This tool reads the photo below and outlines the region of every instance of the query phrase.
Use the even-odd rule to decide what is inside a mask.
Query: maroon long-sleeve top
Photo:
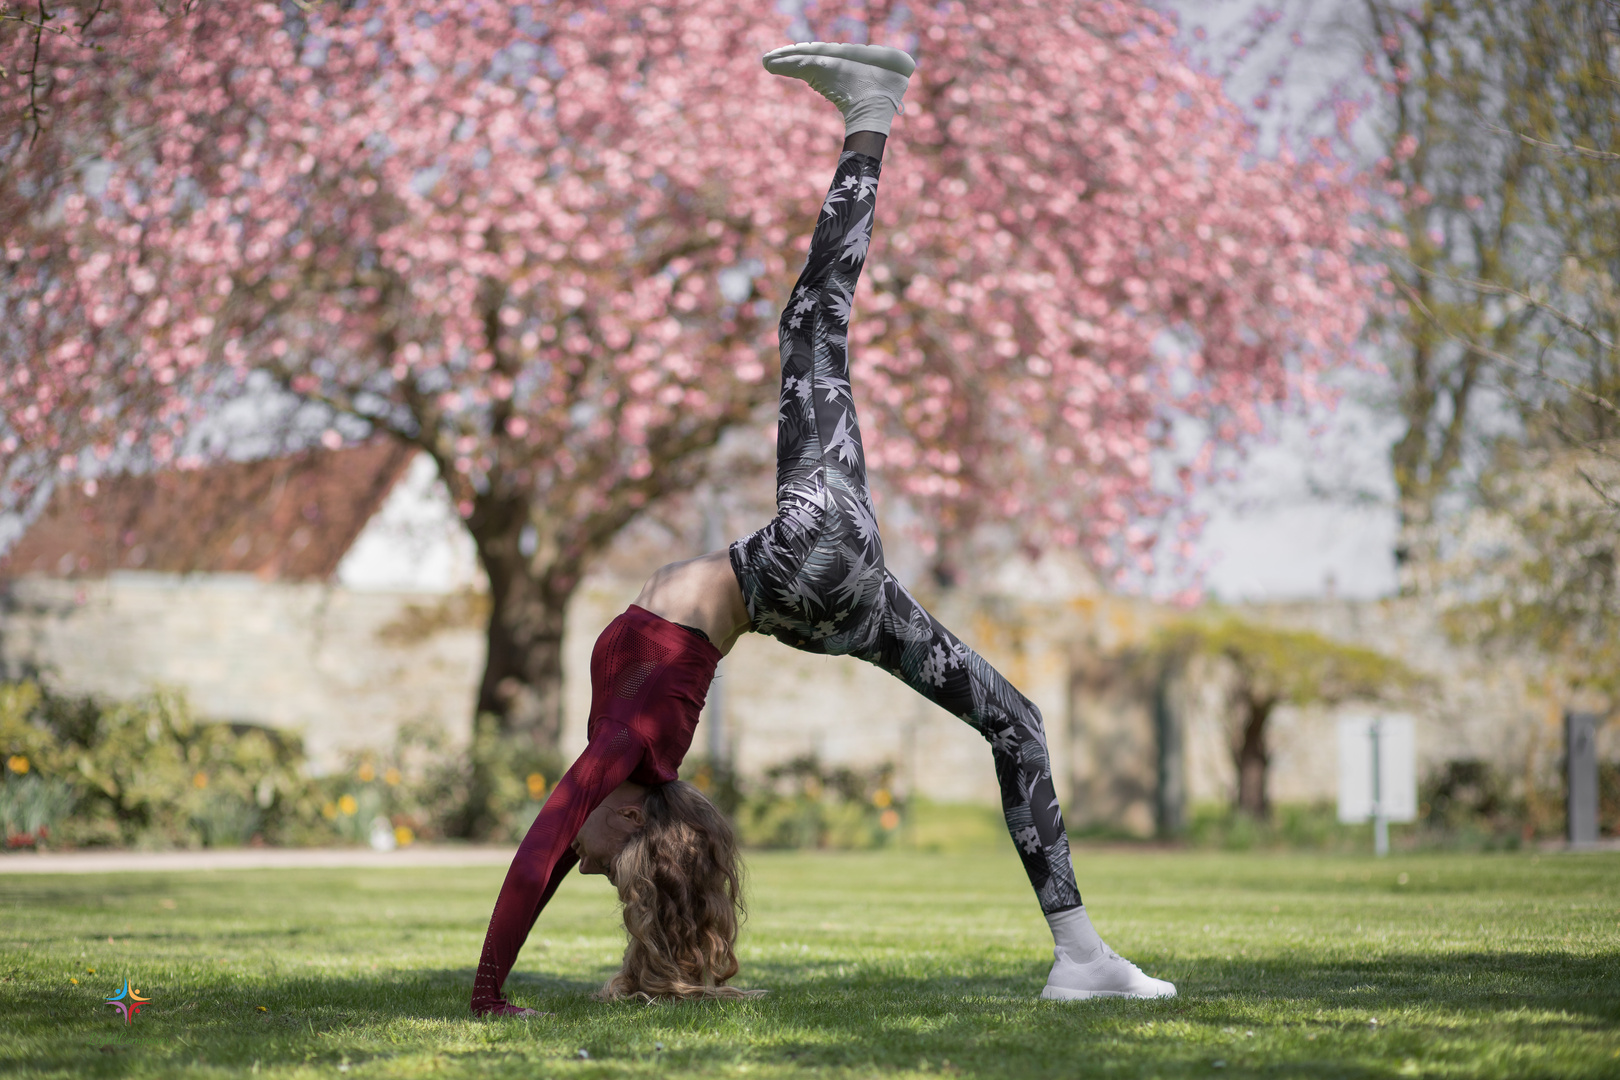
[[[579,859],[570,846],[587,818],[617,786],[628,780],[649,786],[673,780],[689,746],[720,656],[716,646],[683,627],[634,605],[608,625],[596,641],[591,660],[592,702],[588,728],[588,746],[556,785],[517,851],[495,904],[474,983],[470,1007],[476,1014],[503,1009],[502,988],[520,950],[545,904]]]

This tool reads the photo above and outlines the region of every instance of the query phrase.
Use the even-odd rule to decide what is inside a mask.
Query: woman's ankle
[[[864,130],[848,133],[841,149],[846,152],[855,152],[881,161],[887,137],[881,132]]]

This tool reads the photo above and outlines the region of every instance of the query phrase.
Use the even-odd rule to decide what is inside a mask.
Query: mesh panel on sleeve
[[[612,693],[621,698],[634,698],[651,674],[671,659],[671,649],[640,633],[631,625],[621,622],[613,627],[612,637],[606,642],[605,663],[606,671],[613,673]]]
[[[601,777],[608,767],[609,763],[621,757],[629,751],[632,737],[628,729],[620,727],[614,733],[607,744],[605,752],[599,757],[589,775],[589,782],[594,785],[601,782]]]

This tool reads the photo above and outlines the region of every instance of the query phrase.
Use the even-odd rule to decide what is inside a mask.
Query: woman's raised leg
[[[812,236],[807,261],[778,324],[782,370],[777,459],[777,515],[769,525],[732,546],[732,559],[754,628],[807,651],[852,654],[879,665],[973,726],[991,743],[1008,826],[1045,913],[1060,912],[1081,906],[1053,785],[1040,712],[1000,674],[929,615],[884,567],[882,544],[868,489],[862,441],[850,381],[848,329],[858,279],[871,243],[884,133],[850,130]],[[767,65],[808,65],[811,84],[859,80],[846,59],[809,52],[786,57],[768,54]]]
[[[918,604],[887,569],[867,484],[865,461],[850,381],[847,335],[856,286],[872,238],[882,145],[873,134],[885,136],[912,67],[905,53],[872,47],[807,43],[766,54],[767,70],[807,80],[844,111],[848,138],[812,237],[809,255],[779,325],[782,378],[778,435],[777,514],[768,526],[732,545],[731,559],[753,628],[805,651],[854,655],[880,666],[975,728],[990,743],[1008,828],[1056,940],[1055,963],[1043,997],[1173,996],[1173,985],[1146,976],[1107,948],[1092,929],[1077,889],[1039,710],[979,655],[968,648]]]
[[[872,233],[880,168],[879,159],[850,150],[842,153],[812,236],[807,262],[781,315],[779,337],[782,370],[777,453],[777,514],[765,528],[732,544],[731,559],[755,630],[807,651],[837,654],[855,652],[871,638],[869,613],[880,598],[884,577],[882,545],[868,490],[860,431],[850,385],[847,336],[854,295]]]

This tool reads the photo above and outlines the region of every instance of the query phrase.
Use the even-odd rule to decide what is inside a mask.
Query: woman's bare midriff
[[[647,580],[634,604],[666,620],[702,630],[723,655],[729,652],[738,637],[750,628],[749,616],[726,550],[662,566]]]

